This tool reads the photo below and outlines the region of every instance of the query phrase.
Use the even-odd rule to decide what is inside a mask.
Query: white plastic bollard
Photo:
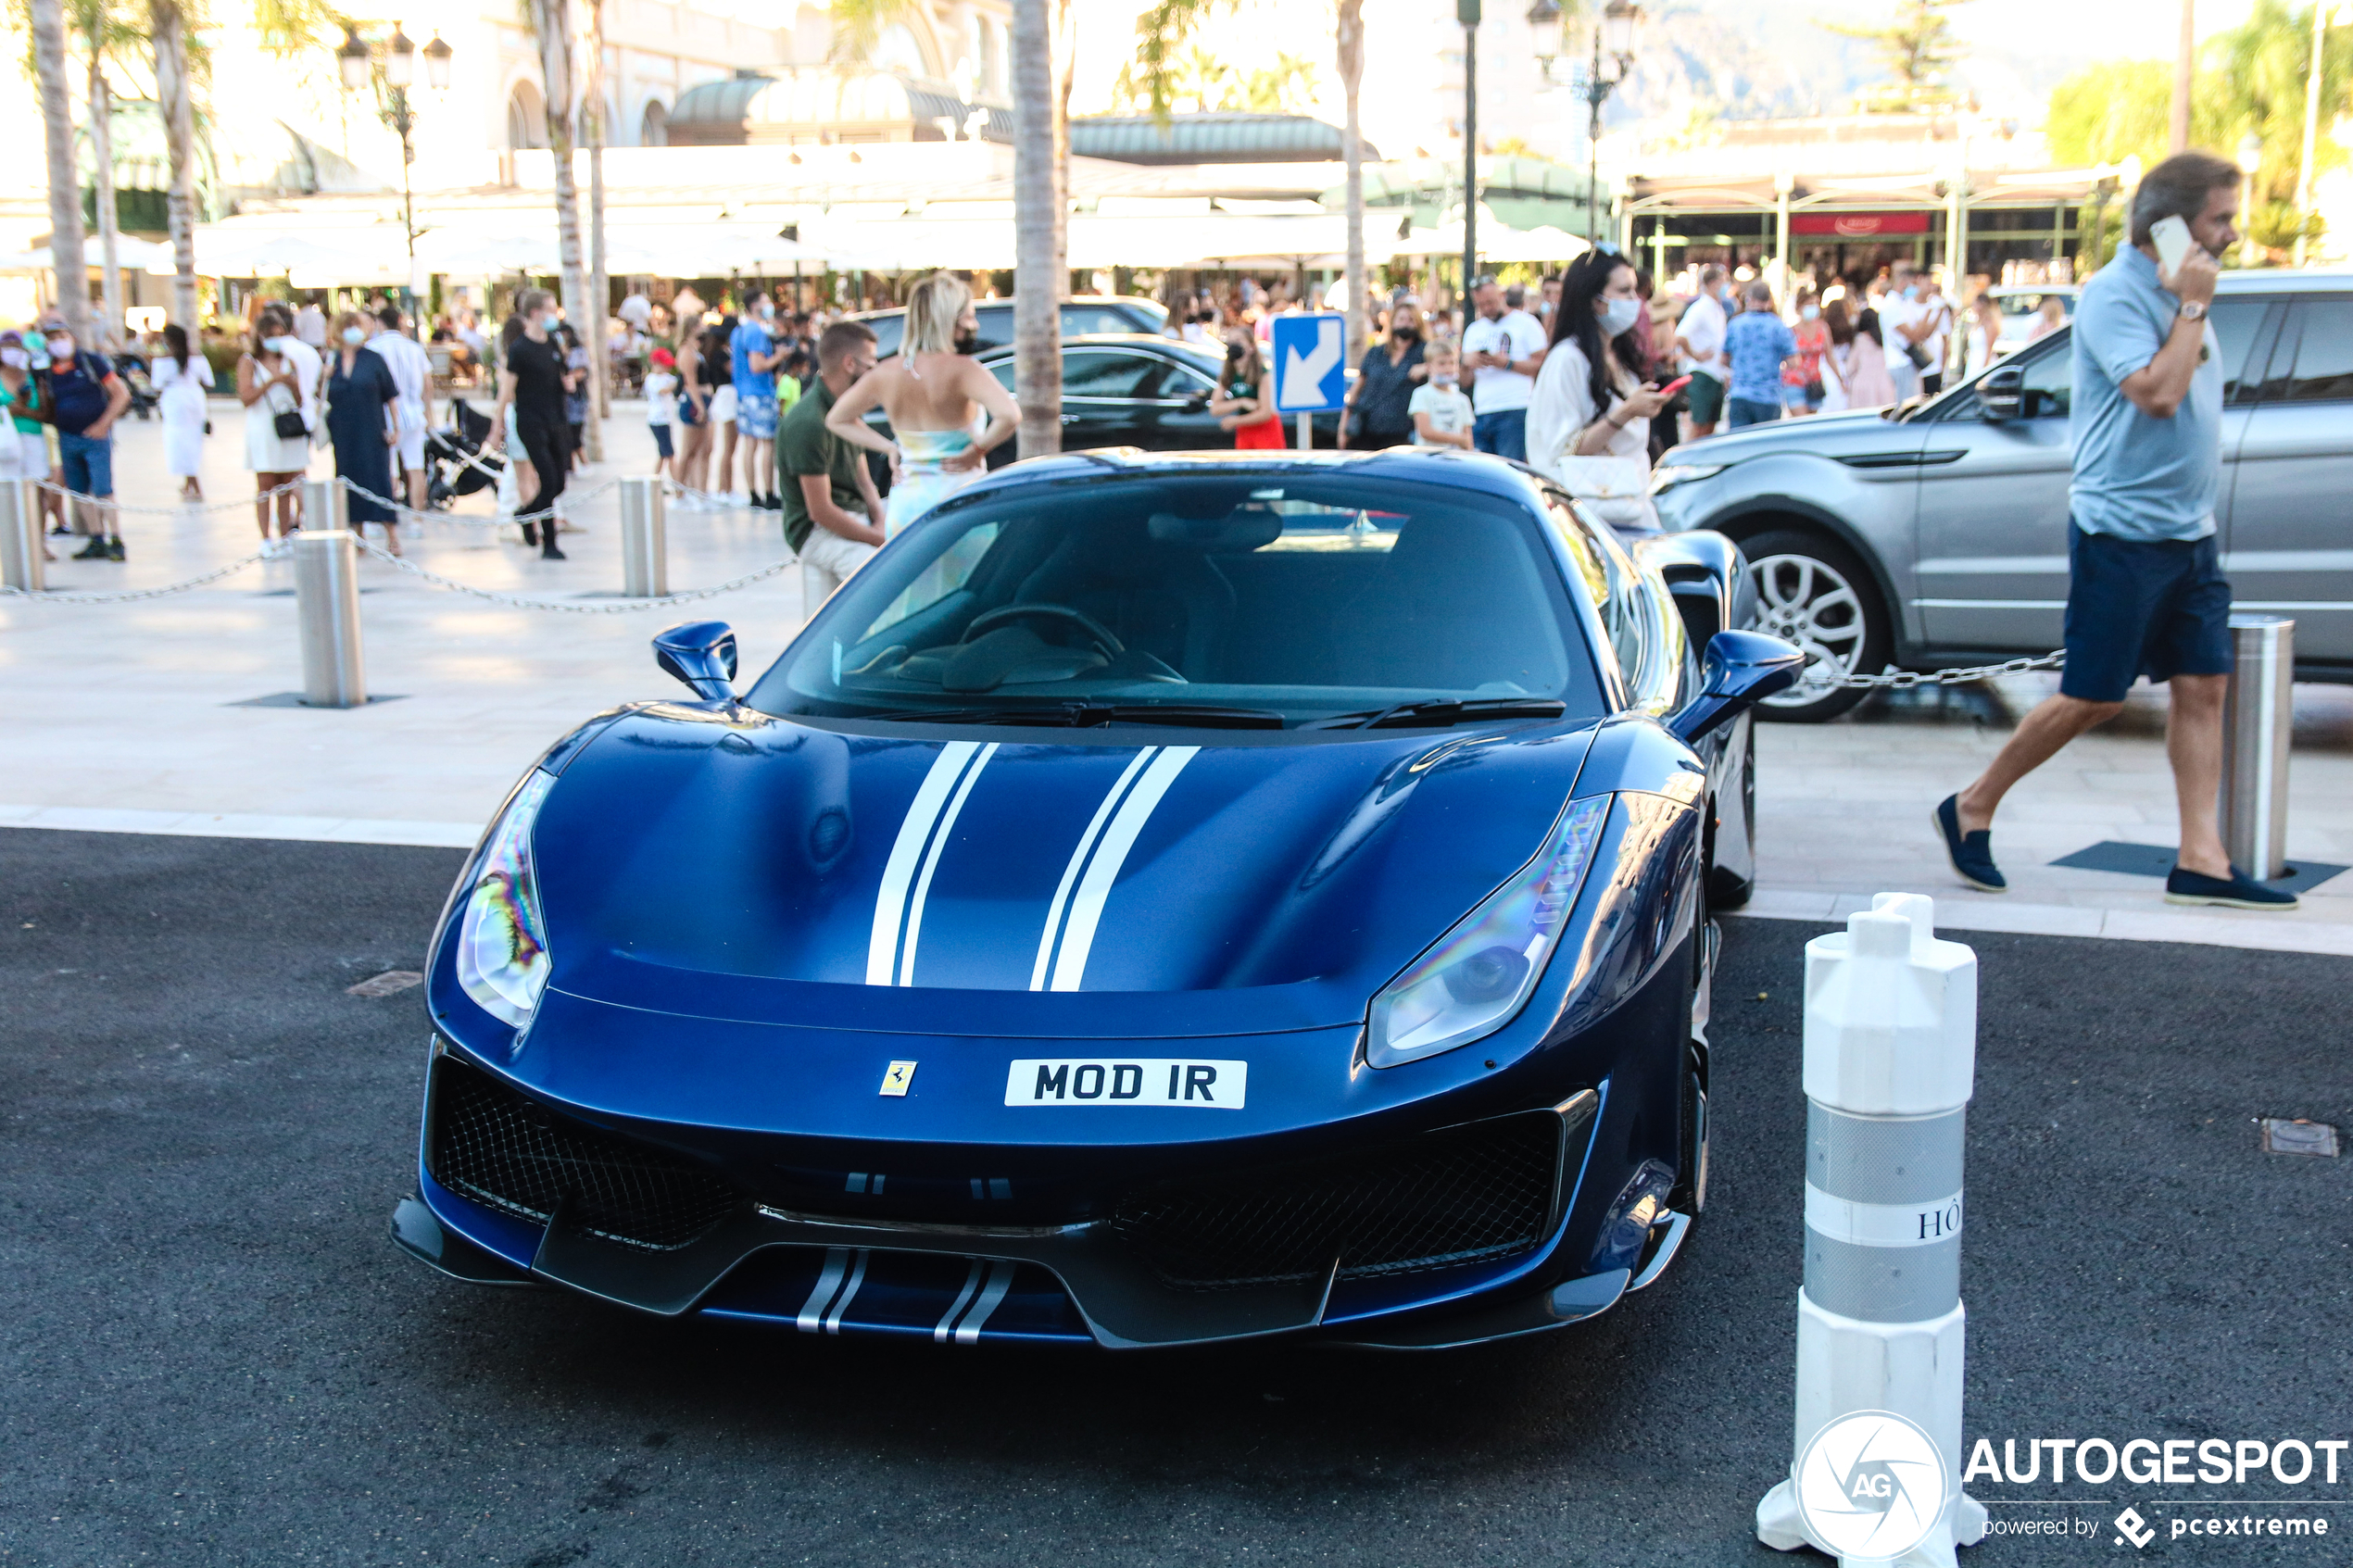
[[[1803,1080],[1808,1104],[1805,1277],[1799,1298],[1793,1456],[1790,1474],[1756,1507],[1757,1538],[1780,1551],[1809,1544],[1845,1563],[1956,1568],[1956,1548],[1982,1538],[1987,1511],[1960,1491],[1965,1316],[1958,1291],[1965,1111],[1973,1088],[1977,967],[1971,948],[1934,936],[1932,899],[1918,894],[1881,893],[1841,932],[1807,944]]]
[[[40,492],[35,481],[20,479],[0,480],[0,583],[26,593],[39,593],[45,588],[45,545],[41,527]],[[0,438],[13,438],[16,433],[10,428]]]

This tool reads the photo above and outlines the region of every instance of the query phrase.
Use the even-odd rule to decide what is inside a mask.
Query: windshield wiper
[[[859,716],[882,721],[1024,724],[1081,728],[1117,723],[1145,723],[1196,727],[1278,730],[1285,727],[1281,714],[1265,709],[1186,704],[1110,704],[1073,700],[1048,707],[953,708],[900,709]]]
[[[1566,712],[1567,704],[1559,699],[1533,697],[1507,697],[1484,699],[1436,700],[1400,704],[1385,709],[1338,714],[1301,726],[1304,728],[1364,728],[1441,726],[1489,719],[1517,718],[1557,718]]]

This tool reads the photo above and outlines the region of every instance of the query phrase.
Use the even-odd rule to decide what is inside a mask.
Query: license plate
[[[1247,1061],[1162,1059],[1024,1059],[1010,1063],[1004,1103],[1007,1107],[1104,1105],[1243,1110],[1248,1071]]]

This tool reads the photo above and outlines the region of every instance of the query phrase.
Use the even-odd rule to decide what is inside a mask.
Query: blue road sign
[[[1276,410],[1281,414],[1332,411],[1342,407],[1345,390],[1345,318],[1340,314],[1282,315],[1273,319],[1271,342],[1276,384]]]

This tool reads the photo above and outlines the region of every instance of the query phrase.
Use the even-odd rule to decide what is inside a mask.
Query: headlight
[[[1370,1011],[1366,1056],[1374,1067],[1387,1067],[1446,1051],[1493,1033],[1516,1014],[1535,985],[1572,908],[1609,807],[1609,796],[1574,801],[1562,813],[1541,853],[1455,926],[1452,932],[1375,997]]]
[[[464,992],[492,1016],[518,1028],[528,1021],[547,982],[551,967],[531,853],[531,831],[539,806],[555,781],[552,774],[536,769],[517,792],[492,833],[467,892],[457,935],[455,971]]]
[[[1653,470],[1648,493],[1656,496],[1678,484],[1707,479],[1720,472],[1730,464],[1679,464],[1664,465]]]

